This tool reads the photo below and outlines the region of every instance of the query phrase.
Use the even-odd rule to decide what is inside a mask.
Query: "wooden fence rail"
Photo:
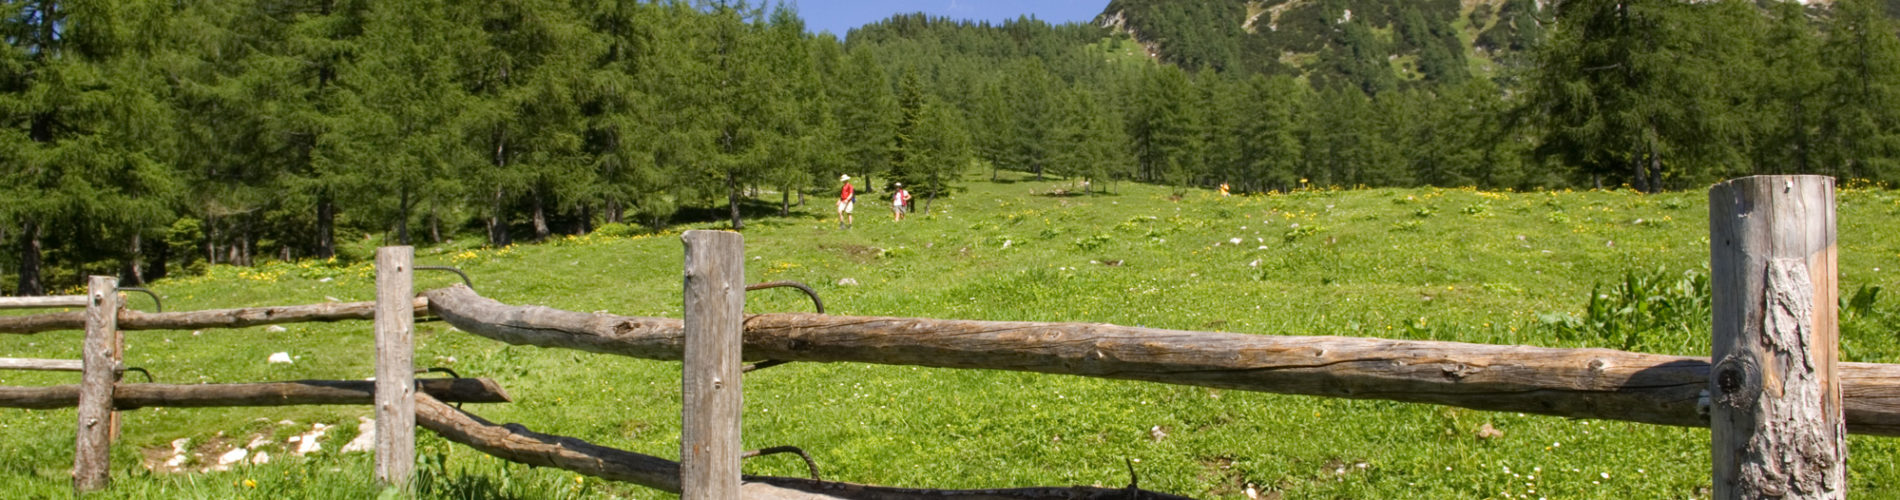
[[[330,322],[352,320],[370,320],[374,318],[375,302],[324,303],[323,304],[208,310],[162,313],[149,313],[123,308],[117,314],[118,329],[123,330],[182,330],[216,328],[242,328],[254,326],[308,322]],[[33,334],[50,331],[82,329],[85,325],[84,310],[60,313],[0,317],[0,334]],[[427,303],[418,297],[412,304],[413,311],[419,316],[427,314]]]
[[[112,402],[114,409],[123,410],[152,407],[251,407],[305,405],[371,405],[374,385],[373,381],[301,380],[280,382],[228,384],[118,384],[113,389]],[[419,389],[441,401],[467,403],[507,403],[513,400],[497,383],[487,378],[418,379]],[[73,407],[77,404],[80,385],[72,384],[52,386],[0,386],[0,407],[38,409]]]
[[[73,307],[77,308],[88,307],[89,299],[83,295],[74,295],[72,296],[38,296],[16,297],[0,297],[0,309],[27,309]]]
[[[976,321],[783,313],[752,315],[744,321],[744,358],[796,361],[843,362],[1040,372],[1266,392],[1439,404],[1477,409],[1684,426],[1708,427],[1707,400],[1710,366],[1707,358],[1636,353],[1605,349],[1570,349],[1370,338],[1281,336],[1169,330],[1098,324]],[[460,285],[424,292],[434,313],[458,329],[511,344],[566,348],[649,359],[680,360],[683,350],[683,323],[680,319],[623,316],[501,304]],[[1849,432],[1900,437],[1900,364],[1841,363],[1841,376]]]

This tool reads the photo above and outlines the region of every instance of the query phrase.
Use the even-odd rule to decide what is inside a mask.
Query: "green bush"
[[[597,236],[613,238],[626,237],[635,235],[639,230],[631,225],[623,223],[607,223],[598,227],[594,233]]]
[[[1598,345],[1610,345],[1633,351],[1677,353],[1705,352],[1711,313],[1711,291],[1707,272],[1695,270],[1674,273],[1659,269],[1651,272],[1626,272],[1622,280],[1606,287],[1601,283],[1595,284],[1582,316],[1568,313],[1549,313],[1540,315],[1540,321],[1566,340],[1579,340]]]

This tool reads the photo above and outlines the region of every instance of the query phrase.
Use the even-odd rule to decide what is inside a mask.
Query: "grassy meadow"
[[[798,280],[815,286],[832,314],[1080,322],[1277,335],[1340,335],[1707,354],[1706,305],[1707,209],[1703,191],[1642,195],[1627,191],[1513,193],[1452,189],[1318,190],[1225,198],[1198,190],[1175,199],[1168,188],[1120,183],[1109,194],[1079,195],[1068,181],[1017,178],[998,183],[972,177],[955,197],[936,201],[931,213],[893,224],[881,192],[863,196],[854,229],[839,231],[823,194],[790,216],[747,221],[748,281]],[[1050,485],[1128,485],[1130,460],[1143,488],[1207,498],[1242,498],[1246,485],[1287,498],[1696,498],[1708,496],[1708,431],[1398,403],[1264,394],[1052,375],[848,364],[794,363],[747,376],[744,440],[748,448],[795,444],[812,453],[827,479],[900,486],[962,488]],[[337,454],[370,407],[146,409],[126,413],[123,439],[113,448],[114,486],[99,498],[374,498],[369,453]],[[678,458],[680,365],[579,352],[503,345],[432,322],[418,324],[417,364],[497,379],[517,400],[511,404],[466,406],[487,419],[662,457]],[[420,264],[460,266],[483,295],[509,303],[673,318],[680,314],[682,230],[723,226],[709,221],[651,233],[616,226],[585,236],[499,249],[475,248],[476,237],[416,250]],[[233,330],[128,332],[127,361],[167,383],[368,378],[373,348],[369,322]],[[169,310],[373,300],[372,240],[348,248],[349,258],[230,267],[153,283]],[[427,498],[667,498],[667,493],[493,459],[421,431],[420,495]],[[0,488],[16,499],[69,497],[74,411],[0,409]],[[1841,296],[1869,286],[1900,292],[1900,191],[1848,186],[1839,193]],[[1881,297],[1844,313],[1842,357],[1849,361],[1900,363],[1900,299]],[[1850,497],[1900,497],[1900,439],[1857,436],[1850,439]],[[149,472],[142,463],[163,461],[178,438],[214,456],[259,435],[270,439],[271,463],[193,474]],[[77,358],[80,332],[0,336],[0,356]],[[808,311],[812,305],[794,290],[749,293],[748,312]],[[283,442],[317,423],[335,425],[320,452],[292,457]],[[77,383],[73,373],[0,372],[0,386]],[[803,462],[781,455],[749,460],[748,474],[801,475]],[[453,274],[419,274],[419,289],[456,283]],[[289,352],[295,364],[266,363],[274,352]],[[149,299],[133,295],[131,306],[149,310]]]

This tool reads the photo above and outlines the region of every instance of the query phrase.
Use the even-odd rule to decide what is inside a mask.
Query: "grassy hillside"
[[[1174,201],[1163,188],[1119,184],[1110,195],[1076,196],[1068,182],[972,180],[966,192],[936,203],[935,213],[896,224],[868,194],[853,230],[839,231],[821,200],[793,216],[748,222],[748,280],[799,280],[816,286],[833,314],[1095,322],[1197,330],[1436,339],[1549,346],[1602,346],[1688,354],[1707,352],[1695,319],[1585,314],[1593,286],[1611,303],[1627,272],[1639,281],[1637,299],[1684,301],[1707,257],[1705,194],[1605,192],[1506,193],[1448,189],[1327,190],[1229,199],[1198,191]],[[747,376],[745,442],[748,447],[795,445],[812,452],[827,478],[902,486],[983,487],[1058,484],[1126,485],[1130,458],[1144,487],[1201,497],[1238,498],[1247,483],[1288,498],[1705,498],[1708,471],[1707,431],[1407,404],[1285,396],[1048,375],[798,362]],[[128,413],[107,498],[363,498],[373,496],[369,454],[338,454],[367,406],[252,409],[149,409]],[[417,363],[500,380],[518,402],[467,407],[488,419],[665,457],[678,457],[679,365],[576,352],[507,346],[425,322],[419,326]],[[456,265],[469,272],[481,294],[506,302],[639,315],[678,316],[681,250],[676,228],[669,233],[629,235],[620,227],[582,237],[494,250],[465,248],[470,242],[417,250],[422,263]],[[368,377],[372,347],[369,324],[291,325],[285,330],[128,333],[128,362],[169,383]],[[171,310],[372,299],[369,241],[347,249],[358,261],[278,263],[153,283]],[[422,433],[423,496],[431,498],[659,498],[664,493],[505,463]],[[67,497],[74,412],[0,409],[0,486],[16,498]],[[1900,291],[1900,192],[1852,187],[1840,193],[1840,270],[1844,297],[1864,285]],[[1900,363],[1900,302],[1886,298],[1844,320],[1844,359]],[[1900,439],[1855,437],[1850,440],[1852,497],[1887,498],[1900,493]],[[202,474],[149,473],[140,460],[163,461],[174,439],[187,438],[210,459],[261,434],[273,462]],[[77,357],[78,332],[0,337],[0,354],[19,357]],[[792,290],[749,293],[748,311],[809,311],[810,304]],[[292,458],[283,442],[316,422],[334,425],[321,453]],[[78,375],[0,371],[0,386],[74,383]],[[747,462],[748,473],[798,475],[798,460],[776,455]],[[452,275],[423,274],[418,287],[447,286]],[[281,350],[296,357],[295,364],[267,364],[266,357]],[[1608,325],[1662,324],[1633,334]],[[1479,437],[1487,425],[1503,435]]]

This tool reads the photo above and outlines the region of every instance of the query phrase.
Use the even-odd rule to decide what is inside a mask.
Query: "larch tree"
[[[13,2],[0,27],[8,41],[0,64],[0,150],[0,197],[8,200],[0,214],[15,230],[18,271],[17,294],[39,295],[47,292],[44,258],[50,236],[68,257],[76,280],[83,280],[89,262],[100,257],[135,258],[122,252],[142,233],[169,220],[168,201],[172,187],[170,172],[157,159],[168,136],[138,123],[165,122],[168,110],[155,92],[162,89],[146,69],[154,44],[140,43],[132,29],[153,4],[79,0],[63,1]]]

